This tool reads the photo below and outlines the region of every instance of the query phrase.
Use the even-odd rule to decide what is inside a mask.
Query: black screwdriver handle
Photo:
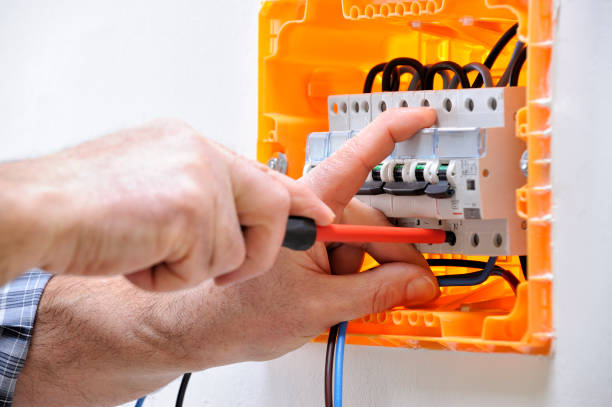
[[[309,218],[296,216],[290,216],[288,219],[285,236],[283,241],[282,246],[292,250],[303,251],[307,250],[313,246],[316,240],[317,231],[315,221]]]

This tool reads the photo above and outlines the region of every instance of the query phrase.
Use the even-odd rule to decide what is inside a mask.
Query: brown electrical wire
[[[336,341],[339,327],[339,323],[330,328],[328,340],[327,345],[324,376],[325,374],[325,407],[333,407],[333,371],[334,367],[333,365]]]

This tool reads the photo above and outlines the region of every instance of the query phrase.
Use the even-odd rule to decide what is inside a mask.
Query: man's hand
[[[119,279],[99,281],[59,276],[51,280],[41,300],[32,342],[26,363],[17,384],[15,402],[20,405],[75,406],[111,405],[137,398],[167,383],[182,373],[241,361],[272,359],[297,348],[334,324],[400,305],[415,305],[433,300],[439,293],[436,280],[420,253],[410,244],[317,244],[305,252],[294,252],[283,248],[271,272],[245,282],[229,286],[218,286],[211,282],[185,292],[157,294],[142,292]],[[380,212],[351,199],[366,177],[371,168],[391,152],[395,143],[407,139],[420,128],[432,125],[435,120],[434,110],[401,108],[387,111],[299,182],[311,189],[334,209],[340,221],[355,224],[390,225]],[[374,270],[358,273],[365,250],[382,264]]]
[[[398,305],[408,306],[426,303],[440,295],[437,282],[422,255],[411,244],[367,243],[324,244],[316,243],[309,251],[299,252],[282,249],[276,264],[269,273],[238,285],[222,288],[209,285],[204,296],[196,292],[180,301],[195,310],[207,310],[205,321],[212,322],[205,329],[216,333],[206,337],[213,349],[229,349],[224,355],[226,359],[214,364],[224,364],[247,360],[265,360],[277,357],[300,346],[336,323],[383,311]],[[396,143],[408,139],[417,131],[434,123],[436,118],[434,109],[418,109],[400,108],[385,112],[355,137],[346,142],[338,151],[303,177],[300,182],[312,189],[335,212],[339,223],[367,225],[392,226],[383,214],[353,198],[371,170],[391,153]],[[182,344],[188,349],[196,349],[199,338],[189,329],[175,328],[174,333],[180,335]],[[359,273],[365,251],[381,264],[374,269]],[[192,354],[187,366],[196,371],[206,360],[195,361]],[[159,330],[172,324],[172,320],[162,318]]]
[[[305,186],[260,164],[237,155],[207,140],[183,123],[175,120],[164,120],[120,132],[47,157],[0,165],[0,283],[5,282],[31,267],[40,267],[52,272],[86,275],[127,274],[128,280],[145,289],[163,291],[192,286],[208,278],[218,277],[218,283],[238,282],[269,270],[281,246],[289,214],[311,217],[321,226],[333,221],[333,213]]]

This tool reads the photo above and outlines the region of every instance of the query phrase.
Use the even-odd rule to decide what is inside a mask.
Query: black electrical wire
[[[465,72],[461,66],[454,62],[450,61],[443,61],[432,65],[427,71],[426,78],[425,76],[424,90],[433,90],[434,79],[435,75],[441,71],[450,70],[454,72],[456,76],[458,76],[461,84],[463,88],[469,88],[470,86],[469,80]]]
[[[421,90],[425,90],[425,81],[429,71],[432,66],[432,64],[425,64],[423,68],[423,76],[418,85],[419,86]]]
[[[394,84],[393,89],[398,92],[400,84],[402,75],[408,73],[412,76],[410,84],[408,90],[414,90],[409,88],[413,82],[414,81],[419,79],[417,71],[411,66],[403,66],[399,68],[399,73],[398,77],[397,86],[395,86],[395,81]]]
[[[368,73],[365,80],[364,84],[363,93],[371,93],[372,91],[373,84],[377,75],[383,71],[387,63],[383,62],[374,66]],[[399,86],[399,80],[398,76],[399,74],[397,68],[391,72],[391,80],[393,85],[397,82]]]
[[[366,77],[365,83],[364,84],[363,93],[371,93],[374,81],[378,73],[379,73],[383,71],[386,64],[386,62],[385,62],[378,64],[371,68]]]
[[[437,72],[442,78],[443,83],[442,86],[443,89],[448,89],[450,88],[451,78],[447,70],[444,70]],[[411,90],[416,90],[419,85],[421,89],[424,89],[424,85],[422,81],[418,81],[417,83],[416,81],[413,87],[411,81],[411,87],[415,88],[413,89],[408,89]],[[426,79],[428,72],[432,66],[432,64],[426,64],[428,65],[424,65],[424,79],[425,77]],[[413,80],[414,82],[414,77]]]
[[[438,283],[440,287],[455,286],[469,286],[481,284],[488,279],[495,265],[496,256],[490,256],[486,266],[482,270],[475,272],[456,275],[449,275],[437,276]]]
[[[409,91],[417,90],[421,87],[422,89],[421,80],[418,76],[413,76],[408,88]]]
[[[486,65],[476,62],[472,62],[467,64],[463,66],[463,70],[464,70],[466,74],[472,71],[476,71],[479,73],[479,77],[483,77],[484,87],[493,87],[493,80],[491,75],[490,70]]]
[[[518,22],[511,27],[502,35],[498,41],[491,50],[485,60],[484,65],[491,69],[494,63],[501,52],[507,44],[516,34],[518,26]],[[478,88],[482,86],[483,80],[481,76],[478,76],[475,80],[472,86]]]
[[[325,397],[325,407],[333,407],[333,386],[332,379],[333,381],[334,358],[335,349],[338,331],[340,323],[330,327],[327,345],[324,377],[325,375],[325,387],[324,391]]]
[[[529,279],[528,278],[527,257],[526,255],[521,255],[523,256],[519,256],[519,260],[521,265],[521,267],[525,280]]]
[[[384,68],[383,72],[382,81],[382,91],[393,91],[393,85],[391,76],[393,72],[397,67],[402,66],[410,66],[414,68],[417,74],[422,81],[425,76],[423,65],[418,61],[416,59],[404,57],[399,57],[401,58],[396,58],[388,62]]]
[[[527,46],[525,46],[520,52],[517,58],[516,62],[512,68],[510,76],[509,86],[518,86],[519,78],[522,67],[526,59],[527,55]]]
[[[498,276],[503,278],[511,287],[515,295],[517,292],[517,288],[520,283],[518,279],[514,274],[507,270],[503,269],[494,268],[491,272],[490,276]]]
[[[507,86],[509,81],[512,70],[519,56],[521,51],[525,44],[519,40],[517,40],[516,44],[509,62],[504,72],[501,77],[496,86],[501,87]]]
[[[462,68],[466,74],[472,71],[476,71],[479,73],[479,77],[483,77],[485,87],[493,87],[493,82],[492,77],[489,69],[483,64],[476,62],[466,64]],[[457,88],[459,81],[459,77],[456,75],[454,75],[449,85],[449,89],[453,89]],[[474,87],[474,85],[471,86]]]
[[[427,259],[428,264],[431,266],[455,267],[474,268],[478,268],[482,269],[486,268],[487,263],[479,261],[456,259]],[[518,285],[521,282],[511,272],[496,265],[495,265],[491,271],[490,275],[502,277],[512,288],[515,293]],[[461,275],[455,275],[445,276],[443,277],[465,276],[465,274]],[[467,273],[472,275],[476,273]],[[455,285],[450,283],[447,285]]]
[[[188,384],[191,376],[191,373],[185,373],[182,378],[179,390],[177,396],[175,407],[181,407],[183,406],[183,402]]]
[[[442,85],[443,89],[448,89],[451,79],[450,75],[446,70],[443,70],[438,72],[438,73],[442,78],[443,83]]]
[[[477,261],[472,260],[454,259],[427,259],[427,263],[431,266],[455,267],[474,268],[479,268],[481,269],[487,266],[487,262]],[[499,268],[499,265],[494,267]]]

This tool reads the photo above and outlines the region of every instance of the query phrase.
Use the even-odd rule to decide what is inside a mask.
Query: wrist
[[[186,371],[174,361],[160,339],[144,325],[142,316],[149,314],[157,302],[151,294],[138,290],[122,278],[96,279],[81,277],[55,276],[47,285],[39,303],[33,335],[27,359],[16,386],[15,403],[29,405],[65,406],[115,405],[124,403],[160,388]],[[78,378],[78,386],[73,385]]]
[[[137,317],[138,321],[135,325],[135,334],[146,347],[156,351],[157,362],[164,366],[166,371],[172,370],[176,373],[181,373],[205,370],[212,367],[228,364],[225,359],[230,344],[225,343],[225,349],[215,345],[214,337],[216,332],[215,323],[220,317],[207,315],[210,310],[204,305],[206,292],[200,288],[181,292],[152,294],[148,292],[143,293],[150,299],[150,306]]]
[[[65,221],[59,213],[66,208],[66,201],[62,196],[60,191],[54,186],[43,182],[35,175],[37,168],[33,161],[7,163],[0,165],[0,238],[0,279],[5,283],[28,269],[36,267],[43,268],[51,261],[49,254],[54,252],[54,243],[61,227],[66,226]]]

